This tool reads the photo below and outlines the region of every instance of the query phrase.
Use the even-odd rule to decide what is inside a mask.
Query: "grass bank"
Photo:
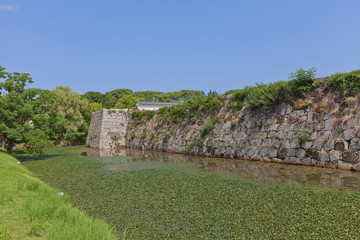
[[[68,201],[68,197],[59,195],[58,191],[41,182],[35,175],[17,163],[16,159],[0,150],[0,239],[67,239],[116,239],[107,225],[102,221],[93,219],[79,210],[71,206]]]
[[[95,217],[103,219],[113,226],[118,234],[126,232],[127,238],[142,239],[333,239],[358,239],[360,235],[360,213],[359,208],[360,196],[359,192],[346,192],[323,189],[258,183],[236,178],[232,176],[203,170],[195,163],[180,163],[148,161],[138,161],[128,157],[87,157],[79,154],[87,149],[81,147],[49,148],[43,156],[39,156],[37,161],[24,162],[25,166],[40,175],[43,180],[70,195],[71,202]]]

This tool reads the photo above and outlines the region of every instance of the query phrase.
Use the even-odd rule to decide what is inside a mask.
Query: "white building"
[[[177,103],[163,102],[137,102],[136,106],[137,106],[138,109],[143,110],[157,110],[161,108],[162,107],[166,107],[164,106],[170,107],[176,105],[177,105]]]

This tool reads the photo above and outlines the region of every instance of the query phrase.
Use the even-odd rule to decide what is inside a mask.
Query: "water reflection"
[[[341,190],[351,190],[360,191],[360,172],[353,172],[340,170],[312,167],[292,165],[287,165],[254,161],[235,159],[212,158],[160,152],[150,151],[144,151],[136,149],[116,149],[114,150],[90,150],[82,155],[91,156],[122,156],[131,158],[124,159],[120,162],[146,161],[167,162],[193,162],[198,163],[203,169],[214,171],[219,171],[232,174],[243,178],[261,182],[267,182],[281,184],[288,184],[293,185],[298,184],[318,186],[338,189]],[[111,169],[117,170],[125,168],[125,166],[119,166]]]

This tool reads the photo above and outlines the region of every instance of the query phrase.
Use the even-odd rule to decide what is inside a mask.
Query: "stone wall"
[[[127,147],[209,156],[251,159],[279,163],[309,165],[321,167],[336,168],[351,170],[360,170],[359,156],[360,144],[360,104],[359,95],[347,98],[335,93],[327,93],[316,91],[290,105],[285,103],[267,110],[252,110],[245,107],[241,109],[235,108],[230,96],[226,99],[217,116],[208,116],[199,112],[195,119],[186,119],[180,124],[171,123],[158,113],[150,120],[139,124],[131,120],[127,128],[126,141]],[[214,125],[214,130],[200,140],[199,136],[206,125]]]
[[[126,145],[125,140],[125,136],[127,129],[128,124],[133,110],[105,109],[92,113],[91,122],[86,142],[86,145],[92,148],[103,149],[108,149],[122,147]]]

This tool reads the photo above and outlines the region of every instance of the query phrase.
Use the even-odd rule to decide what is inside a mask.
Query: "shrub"
[[[309,132],[310,131],[304,128],[302,128],[298,131],[297,132],[297,136],[299,140],[299,143],[302,144],[308,141],[309,135],[310,137]]]
[[[258,86],[254,87],[248,88],[248,92],[246,98],[247,102],[251,108],[267,108],[274,105],[278,104],[282,101],[292,99],[292,93],[289,87],[288,82],[282,81],[268,84],[255,84]]]
[[[314,87],[314,81],[316,69],[315,68],[311,68],[307,70],[300,68],[300,69],[295,72],[296,73],[291,73],[289,76],[289,85],[290,87],[293,91],[298,93],[307,92],[311,91]]]
[[[159,113],[163,118],[163,119],[167,121],[171,121],[177,124],[182,122],[185,118],[190,119],[196,116],[197,112],[202,112],[208,114],[216,114],[220,110],[221,102],[220,96],[214,94],[206,97],[205,96],[201,96],[191,100],[182,103],[171,107],[166,107],[159,109]]]
[[[326,85],[332,87],[334,87],[344,92],[345,95],[356,93],[360,91],[360,70],[354,70],[354,71],[346,73],[337,73],[333,75],[326,81]]]
[[[144,120],[148,121],[148,120],[152,119],[154,115],[154,111],[148,110],[144,110],[146,111],[140,111],[134,112],[132,113],[132,117],[135,121],[136,126],[137,125],[139,124]]]
[[[186,143],[185,146],[188,151],[191,151],[193,148],[193,144],[192,143],[188,144],[190,143]]]

